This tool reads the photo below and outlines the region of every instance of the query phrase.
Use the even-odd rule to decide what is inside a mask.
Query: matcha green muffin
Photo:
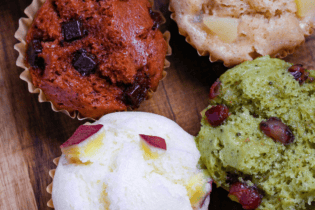
[[[312,203],[315,199],[315,84],[314,80],[315,72],[304,69],[301,65],[293,65],[278,59],[271,59],[268,55],[252,61],[248,61],[229,70],[220,77],[212,86],[210,90],[210,106],[202,112],[202,128],[195,140],[201,153],[201,157],[216,184],[229,191],[229,197],[241,203],[244,209],[315,209]]]

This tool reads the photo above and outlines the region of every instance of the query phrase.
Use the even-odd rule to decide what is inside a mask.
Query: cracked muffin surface
[[[150,3],[146,0],[129,0],[125,1],[115,0],[100,1],[92,0],[47,0],[39,10],[27,35],[26,40],[28,45],[26,62],[30,69],[32,83],[43,91],[47,99],[53,103],[58,109],[64,109],[70,112],[78,111],[84,117],[98,118],[107,113],[125,110],[129,108],[137,108],[143,100],[147,97],[149,92],[155,91],[162,76],[167,46],[162,34],[157,28],[161,20],[156,12],[152,11]]]
[[[270,55],[273,57],[285,57],[288,53],[292,53],[296,47],[302,44],[307,36],[311,34],[315,26],[315,6],[314,1],[298,0],[281,0],[279,1],[267,0],[184,0],[171,0],[170,7],[171,11],[173,11],[172,18],[177,22],[180,33],[187,37],[187,41],[195,47],[201,55],[205,55],[210,54],[210,61],[222,60],[226,66],[233,66],[247,60],[251,60],[259,56]],[[300,1],[304,5],[299,5]],[[303,6],[308,6],[306,10]]]
[[[293,65],[278,59],[271,59],[268,55],[251,61],[247,61],[229,70],[221,76],[211,88],[210,95],[210,106],[202,112],[201,130],[196,138],[197,145],[201,153],[201,159],[206,165],[211,176],[217,185],[222,187],[230,192],[229,196],[233,197],[242,204],[241,194],[245,192],[241,190],[235,191],[235,185],[245,185],[240,189],[248,188],[254,190],[261,199],[260,205],[250,209],[313,209],[312,203],[315,199],[315,142],[314,138],[315,122],[314,118],[315,110],[315,95],[314,70],[307,70],[299,65]]]

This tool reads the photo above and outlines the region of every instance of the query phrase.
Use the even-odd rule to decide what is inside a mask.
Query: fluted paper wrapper
[[[52,192],[53,182],[51,183],[47,186],[46,191],[50,194],[52,194]],[[54,178],[56,169],[53,169],[49,171],[49,175],[52,179]],[[47,206],[51,208],[54,208],[53,202],[51,198],[47,203]],[[60,159],[60,158],[59,156],[57,159],[56,157],[53,161],[53,162],[57,167]]]
[[[15,44],[14,49],[18,51],[19,55],[15,65],[24,69],[24,71],[20,75],[20,79],[24,80],[28,85],[28,89],[30,93],[39,93],[38,100],[40,103],[44,102],[48,102],[51,104],[52,110],[56,112],[60,112],[64,113],[69,116],[73,119],[76,118],[80,120],[90,119],[91,120],[97,120],[95,119],[81,116],[81,114],[76,111],[70,113],[66,110],[61,110],[56,108],[51,101],[48,101],[44,93],[41,89],[34,86],[32,82],[31,76],[28,68],[25,62],[27,46],[26,40],[25,40],[28,30],[29,30],[39,8],[44,4],[46,0],[33,0],[33,2],[25,9],[24,13],[26,14],[27,18],[19,18],[19,27],[15,34],[15,38],[21,42]],[[170,45],[169,46],[170,34],[167,30],[163,35],[163,36],[167,43],[167,51],[166,56],[170,56],[172,52]],[[165,59],[164,65],[164,69],[170,67],[170,62]],[[149,90],[147,97],[147,99],[151,98],[154,91]],[[163,70],[163,79],[164,79],[167,71]],[[150,0],[150,4],[154,5],[152,0]],[[154,12],[158,12],[162,15],[159,11],[155,11],[153,7]],[[163,18],[165,22],[165,18],[163,17]]]

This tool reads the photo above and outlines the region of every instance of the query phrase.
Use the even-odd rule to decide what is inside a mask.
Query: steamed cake
[[[202,112],[201,130],[196,138],[197,146],[201,153],[201,159],[205,164],[211,176],[217,185],[229,191],[233,183],[238,182],[247,186],[256,188],[262,198],[262,202],[257,209],[312,209],[312,203],[315,199],[315,117],[315,85],[312,78],[315,74],[312,70],[306,70],[304,75],[310,73],[305,81],[300,81],[290,70],[301,66],[290,64],[278,59],[272,59],[267,56],[252,61],[248,61],[229,70],[223,74],[211,89],[210,97],[211,99],[209,107]],[[228,114],[224,115],[219,123],[211,119],[209,110],[215,110],[217,106],[228,107]],[[288,138],[287,144],[283,144],[275,135],[271,136],[263,128],[269,124],[274,130],[269,131]],[[285,128],[281,131],[281,125]]]
[[[178,25],[179,31],[191,45],[195,47],[200,55],[206,55],[210,54],[210,61],[222,60],[226,66],[233,66],[247,60],[251,60],[259,56],[270,55],[277,57],[283,57],[293,52],[295,48],[303,43],[306,36],[310,35],[315,27],[315,0],[209,0],[170,0],[170,8],[173,13],[172,17]]]
[[[25,50],[26,57],[25,64],[29,70],[31,80],[33,85],[42,90],[47,101],[51,101],[55,108],[59,110],[66,110],[72,115],[77,112],[83,117],[98,119],[105,114],[112,112],[138,108],[142,102],[146,99],[157,89],[159,82],[163,77],[163,71],[167,44],[158,28],[163,19],[158,12],[154,12],[148,0],[130,0],[126,1],[116,0],[99,1],[95,0],[46,0],[37,12],[25,38],[27,46]]]
[[[154,114],[138,112],[126,112],[106,115],[92,125],[84,125],[85,129],[91,126],[99,130],[94,134],[90,136],[90,131],[85,131],[78,134],[80,127],[70,139],[62,145],[63,153],[58,164],[53,181],[52,200],[56,210],[80,209],[85,210],[107,209],[118,210],[167,210],[206,210],[210,201],[211,181],[207,172],[198,163],[200,156],[193,137],[181,128],[174,122],[164,117]],[[165,140],[165,150],[146,145],[140,140],[140,134]],[[81,138],[83,134],[87,139],[81,142],[77,140],[73,145],[73,136]]]

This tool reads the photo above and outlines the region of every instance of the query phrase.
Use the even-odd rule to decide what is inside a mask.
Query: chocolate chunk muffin
[[[159,82],[162,77],[167,45],[161,32],[157,29],[163,18],[151,9],[151,4],[146,0],[47,0],[39,10],[26,37],[27,47],[26,64],[29,68],[33,85],[43,91],[48,101],[52,102],[57,109],[64,109],[71,113],[78,111],[81,116],[97,119],[103,115],[112,112],[125,110],[129,108],[137,108],[143,100],[148,97],[148,93],[156,90]]]
[[[278,59],[272,59],[268,56],[245,62],[224,73],[212,86],[210,92],[211,105],[202,112],[201,130],[196,138],[197,145],[201,153],[201,159],[206,165],[211,176],[217,185],[229,191],[229,198],[237,201],[246,209],[282,210],[287,209],[314,209],[313,203],[315,192],[315,122],[314,118],[315,110],[315,95],[314,70],[306,70],[300,65],[293,65]]]

